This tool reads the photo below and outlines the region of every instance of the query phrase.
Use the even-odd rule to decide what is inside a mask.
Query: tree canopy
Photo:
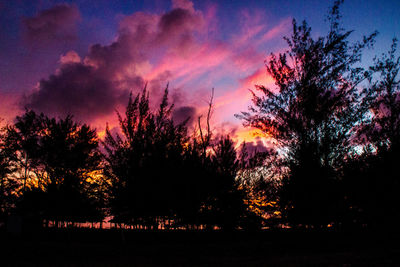
[[[275,88],[257,87],[262,96],[253,93],[253,104],[248,112],[243,112],[238,117],[244,120],[246,125],[260,129],[268,136],[276,141],[285,160],[288,172],[282,179],[280,198],[281,211],[288,221],[296,225],[298,224],[320,226],[334,222],[339,216],[337,209],[340,205],[340,194],[338,194],[338,183],[345,160],[354,149],[352,140],[356,126],[362,122],[368,109],[363,105],[358,86],[367,78],[365,70],[357,66],[361,59],[363,49],[372,45],[376,32],[359,42],[351,43],[347,40],[352,32],[341,28],[339,21],[339,9],[340,1],[336,1],[328,16],[330,30],[326,36],[313,39],[311,29],[305,21],[300,25],[293,19],[293,36],[285,38],[290,49],[278,55],[272,54],[266,64],[268,73],[275,81]]]

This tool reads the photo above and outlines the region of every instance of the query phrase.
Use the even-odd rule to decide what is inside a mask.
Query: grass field
[[[248,233],[244,232],[181,232],[177,231],[165,232],[148,232],[109,230],[75,229],[60,230],[50,229],[41,233],[29,234],[22,236],[1,234],[1,259],[0,266],[400,266],[400,238],[398,234],[386,233],[355,232],[301,231],[286,230],[278,231],[268,231]]]

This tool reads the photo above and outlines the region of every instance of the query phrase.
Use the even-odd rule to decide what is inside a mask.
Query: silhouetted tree
[[[98,142],[96,131],[85,125],[80,125],[72,120],[72,116],[68,116],[64,119],[49,118],[42,114],[38,115],[32,111],[27,111],[22,116],[18,116],[14,125],[8,127],[5,141],[8,149],[12,152],[12,156],[18,168],[23,170],[20,175],[23,179],[22,195],[18,204],[18,211],[26,217],[36,217],[37,221],[44,219],[56,221],[82,222],[87,221],[101,221],[103,217],[97,198],[90,196],[94,183],[89,181],[93,174],[101,170],[101,154],[98,150]]]
[[[281,160],[276,150],[272,147],[267,148],[266,151],[248,151],[246,143],[244,141],[240,147],[239,156],[239,169],[237,174],[237,178],[241,188],[246,192],[244,199],[247,206],[247,212],[243,215],[244,217],[243,224],[248,228],[258,228],[264,225],[272,227],[278,226],[280,222],[280,214],[278,204],[278,197],[279,179],[275,176],[283,172],[277,170],[281,165]]]
[[[207,203],[210,209],[209,215],[214,223],[224,229],[231,230],[239,227],[246,230],[253,229],[259,229],[262,225],[262,211],[255,209],[254,204],[258,201],[254,199],[256,193],[262,185],[267,185],[267,181],[262,175],[255,177],[256,168],[262,166],[268,153],[259,153],[255,152],[251,157],[246,157],[243,151],[245,147],[239,153],[235,148],[234,141],[228,136],[220,138],[213,147],[212,161],[213,163],[214,176],[210,181],[210,185],[211,192]],[[247,177],[243,174],[246,170],[252,172],[253,177]]]
[[[373,116],[368,124],[364,126],[362,133],[364,133],[368,143],[374,145],[375,149],[379,151],[397,150],[400,143],[400,84],[399,78],[400,64],[400,56],[396,57],[397,39],[393,39],[393,42],[390,51],[379,58],[374,58],[375,64],[369,69],[374,73],[378,74],[378,78],[373,83],[371,87],[367,89],[368,91],[366,100]]]
[[[95,130],[85,124],[81,125],[73,121],[72,116],[68,116],[64,119],[46,118],[45,123],[46,130],[41,139],[41,153],[40,158],[48,180],[47,189],[48,204],[47,217],[54,220],[79,222],[92,221],[100,221],[104,218],[101,212],[101,208],[98,204],[98,199],[90,196],[93,184],[87,179],[101,179],[101,177],[93,177],[97,172],[101,170],[101,155],[98,149],[98,138]]]
[[[400,176],[398,170],[400,151],[400,83],[399,77],[400,65],[400,57],[396,55],[397,41],[395,38],[388,53],[374,59],[374,65],[370,69],[373,79],[370,86],[365,89],[365,105],[369,107],[370,119],[359,127],[359,140],[364,149],[363,154],[353,158],[346,171],[346,181],[348,199],[354,221],[360,224],[366,224],[370,227],[376,227],[384,225],[396,225],[400,218],[400,198],[399,194],[400,186]]]
[[[365,37],[362,41],[351,44],[347,41],[352,31],[344,31],[339,24],[339,6],[342,1],[336,1],[329,14],[330,30],[326,36],[315,39],[311,37],[311,29],[305,21],[299,26],[294,19],[293,24],[293,35],[286,39],[290,49],[279,56],[272,54],[267,64],[268,73],[275,80],[276,90],[260,86],[256,87],[264,96],[258,96],[253,92],[253,105],[248,112],[243,112],[239,117],[245,121],[245,125],[259,128],[278,142],[280,152],[284,157],[288,172],[282,179],[279,202],[282,214],[290,224],[322,226],[336,221],[342,201],[338,183],[345,159],[354,148],[350,142],[354,128],[364,118],[365,110],[360,103],[360,97],[357,86],[366,78],[363,70],[354,66],[360,61],[362,49],[372,44],[375,34]]]
[[[199,127],[192,138],[188,138],[185,122],[176,125],[172,120],[171,113],[174,105],[168,105],[168,87],[166,89],[160,105],[157,111],[152,111],[149,106],[149,98],[145,88],[143,92],[134,98],[131,95],[124,117],[118,114],[122,136],[118,134],[113,135],[107,127],[104,144],[107,154],[107,161],[106,174],[111,178],[110,195],[111,214],[116,222],[134,225],[143,225],[150,228],[162,224],[166,227],[185,226],[187,230],[200,225],[217,226],[227,229],[236,228],[240,223],[246,208],[243,198],[243,190],[240,190],[236,176],[238,169],[237,157],[233,142],[229,137],[222,139],[213,146],[212,135],[209,121],[212,107],[212,97],[210,101],[205,130],[203,132],[200,116],[198,121]]]
[[[118,113],[119,122],[122,135],[117,134],[113,136],[107,126],[104,144],[107,152],[107,164],[106,173],[112,181],[110,192],[111,213],[114,217],[114,221],[129,224],[156,225],[158,219],[163,218],[174,219],[179,207],[185,200],[181,198],[185,191],[176,190],[183,187],[182,183],[189,179],[189,174],[182,173],[182,163],[185,145],[187,141],[185,122],[175,125],[171,117],[171,113],[173,106],[168,104],[168,89],[167,87],[158,110],[154,112],[150,110],[148,94],[145,87],[142,93],[129,99],[124,118]]]
[[[17,197],[17,192],[18,182],[10,175],[15,171],[15,167],[12,161],[12,154],[6,145],[5,140],[6,127],[0,128],[0,224],[5,223],[7,215],[9,215],[11,211],[15,204]]]
[[[220,139],[213,148],[214,152],[211,156],[211,165],[212,171],[211,175],[207,181],[208,187],[207,197],[203,205],[202,214],[204,217],[206,223],[219,226],[224,229],[233,229],[239,226],[241,216],[245,213],[244,194],[239,188],[239,184],[236,179],[236,175],[238,170],[238,162],[236,152],[233,141],[227,136]]]
[[[32,178],[39,177],[39,170],[38,168],[40,164],[39,160],[40,148],[39,140],[44,128],[43,122],[44,118],[43,114],[39,115],[32,111],[33,110],[27,111],[21,116],[17,116],[15,124],[7,126],[7,131],[5,135],[5,145],[10,152],[12,152],[12,161],[17,165],[17,169],[20,173],[18,175],[22,180],[22,192],[26,192],[27,183],[29,183]]]

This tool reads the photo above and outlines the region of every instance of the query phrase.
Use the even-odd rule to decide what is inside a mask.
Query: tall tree
[[[5,137],[5,144],[10,152],[11,150],[13,154],[13,162],[15,162],[18,167],[19,172],[18,176],[22,181],[22,192],[25,192],[27,187],[31,180],[37,178],[39,163],[40,146],[39,142],[40,136],[43,132],[44,128],[43,121],[44,123],[44,114],[37,115],[33,110],[28,110],[21,116],[17,116],[14,124],[7,127],[7,131]]]
[[[22,195],[17,207],[23,215],[36,216],[38,220],[44,219],[58,221],[102,221],[102,215],[96,199],[90,196],[93,184],[89,180],[95,172],[101,170],[101,154],[98,149],[98,140],[96,131],[85,125],[81,125],[73,121],[72,116],[68,116],[64,119],[49,118],[43,114],[38,115],[33,111],[27,111],[22,116],[18,116],[15,124],[7,128],[6,141],[7,148],[11,150],[17,167],[22,168],[22,173],[16,175],[23,178]]]
[[[400,143],[400,82],[399,78],[400,64],[400,56],[396,56],[397,44],[397,39],[394,39],[391,47],[387,54],[383,54],[380,58],[375,58],[374,66],[370,67],[371,72],[378,76],[369,88],[367,88],[367,96],[365,99],[372,115],[371,121],[364,125],[361,132],[370,144],[374,145],[375,149],[388,151],[389,150],[395,150],[399,149]]]
[[[238,184],[236,180],[236,175],[238,168],[238,164],[236,152],[233,141],[228,136],[220,138],[213,148],[214,153],[210,155],[210,173],[206,183],[209,185],[208,191],[205,199],[204,200],[204,207],[201,212],[205,223],[209,225],[215,225],[227,229],[233,229],[238,226],[240,217],[244,209],[243,199],[238,188]]]
[[[47,193],[50,201],[47,215],[55,220],[76,221],[101,221],[103,218],[101,212],[101,208],[97,205],[98,200],[90,196],[93,183],[90,183],[89,179],[94,179],[93,174],[101,170],[101,154],[98,149],[98,138],[95,130],[84,124],[81,125],[73,121],[72,116],[68,116],[63,119],[45,118],[45,124],[46,130],[41,139],[41,153],[40,158],[48,178]]]
[[[4,223],[7,216],[11,211],[15,203],[17,197],[17,193],[18,183],[11,175],[15,170],[15,166],[13,163],[13,157],[11,152],[8,148],[5,141],[6,131],[7,126],[0,129],[0,222]]]
[[[208,217],[209,222],[214,224],[226,230],[232,230],[239,227],[246,228],[250,227],[249,218],[252,214],[245,202],[246,194],[247,193],[241,182],[238,178],[238,174],[240,166],[239,158],[233,140],[228,136],[222,136],[213,147],[213,153],[211,157],[213,168],[213,174],[209,181],[208,197],[205,202],[205,205],[209,208]]]
[[[244,223],[249,224],[248,227],[260,227],[262,224],[270,226],[278,226],[280,218],[280,214],[278,204],[278,194],[279,180],[276,175],[283,172],[276,170],[282,167],[281,160],[277,152],[274,147],[270,147],[263,149],[263,151],[249,150],[245,141],[241,145],[239,153],[239,169],[237,175],[239,186],[246,192],[244,200],[247,206],[248,212],[244,215],[247,217]]]
[[[112,181],[110,193],[111,212],[115,221],[130,224],[156,224],[157,219],[167,217],[172,218],[177,212],[177,208],[184,199],[179,199],[182,194],[177,188],[181,188],[184,178],[182,171],[180,173],[185,145],[187,141],[185,122],[177,125],[172,121],[171,113],[173,106],[168,104],[168,88],[166,88],[158,110],[152,111],[149,105],[149,97],[145,87],[142,93],[133,98],[131,94],[124,118],[118,112],[118,115],[122,136],[118,134],[114,136],[107,127],[104,144],[107,152],[107,167],[106,172]]]
[[[398,169],[400,150],[400,82],[399,78],[400,66],[400,56],[396,54],[397,40],[394,39],[390,50],[385,54],[376,58],[374,64],[370,69],[373,79],[370,86],[366,88],[364,101],[370,112],[370,119],[359,127],[359,140],[364,148],[363,155],[355,157],[347,169],[346,183],[350,204],[353,208],[353,216],[358,223],[366,224],[371,227],[380,226],[384,224],[393,226],[400,218],[400,199],[399,195],[400,185],[400,177]]]
[[[239,117],[243,119],[246,126],[259,128],[276,141],[288,167],[288,172],[281,181],[280,205],[283,216],[293,225],[307,225],[322,226],[334,222],[337,217],[337,209],[341,201],[337,187],[343,162],[353,147],[350,141],[354,128],[363,118],[365,111],[360,104],[358,85],[365,79],[364,70],[354,66],[360,62],[362,49],[372,44],[375,34],[365,37],[362,41],[351,44],[347,41],[352,31],[344,31],[339,24],[339,7],[342,1],[336,1],[329,13],[330,30],[326,36],[314,39],[311,35],[311,29],[305,21],[300,25],[293,19],[293,35],[289,38],[285,38],[290,49],[279,55],[272,54],[267,63],[267,72],[275,80],[276,90],[262,86],[257,87],[262,96],[253,93],[253,104],[249,112],[243,112]]]

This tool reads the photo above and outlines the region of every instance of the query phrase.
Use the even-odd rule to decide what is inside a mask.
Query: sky
[[[266,72],[265,61],[271,53],[279,53],[288,48],[282,36],[290,36],[292,19],[299,21],[306,20],[312,28],[312,34],[317,37],[326,33],[328,27],[324,20],[333,1],[301,0],[249,0],[245,1],[225,0],[149,0],[77,1],[23,0],[0,0],[0,117],[10,123],[27,108],[53,116],[64,116],[72,113],[77,121],[91,124],[101,135],[107,123],[113,128],[117,126],[116,110],[123,112],[131,92],[135,95],[147,85],[152,105],[156,107],[165,87],[169,84],[170,100],[175,105],[174,118],[178,121],[190,116],[194,124],[197,117],[206,113],[208,100],[214,87],[213,128],[219,133],[231,134],[238,142],[243,140],[260,142],[251,130],[244,128],[234,114],[246,111],[251,101],[250,89],[257,85],[273,86],[273,82]],[[375,31],[379,32],[374,49],[366,52],[362,62],[366,66],[371,63],[373,56],[382,54],[389,49],[393,37],[400,37],[400,0],[347,0],[341,7],[343,28],[354,31],[349,39],[356,40]]]

